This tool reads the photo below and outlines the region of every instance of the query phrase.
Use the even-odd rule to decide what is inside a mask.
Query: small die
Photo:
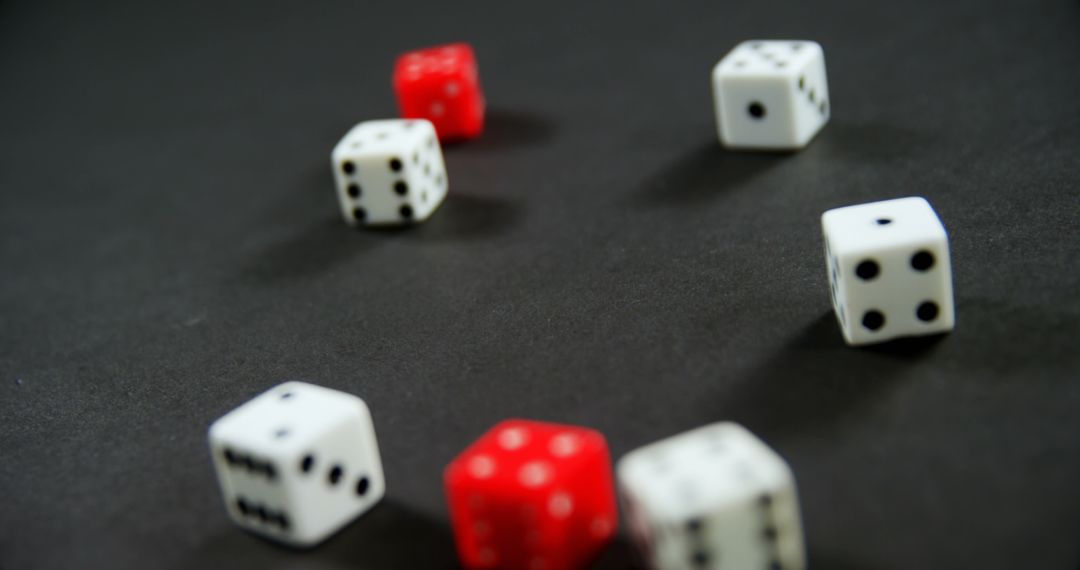
[[[581,568],[588,564],[610,540],[617,527],[617,510],[607,444],[601,433],[579,427],[521,420],[508,420],[495,426],[448,465],[443,476],[460,561],[466,569],[568,570]]]
[[[230,412],[212,424],[209,431],[211,455],[228,513],[237,524],[252,531],[293,546],[311,546],[321,541],[376,504],[384,495],[385,483],[371,416],[365,403],[355,396],[302,382],[287,382],[269,390]]]
[[[632,451],[618,462],[617,475],[627,519],[640,550],[651,566],[660,570],[717,570],[733,568],[800,570],[805,567],[805,554],[795,481],[789,467],[774,451],[737,423],[723,422],[689,431]]]
[[[948,331],[954,327],[954,309],[950,255],[946,231],[931,205],[924,198],[910,197],[839,208],[824,212],[822,219],[828,277],[833,307],[846,341],[850,346],[878,342],[904,336],[924,335]]]
[[[362,122],[350,130],[332,151],[332,166],[343,216],[348,224],[397,225],[422,221],[428,218],[444,199],[448,189],[448,180],[442,154],[432,124],[425,120],[407,120],[394,119]]]
[[[467,43],[456,43],[408,52],[398,57],[393,74],[393,84],[402,118],[425,118],[433,123],[440,139],[444,141],[475,138],[481,134],[484,124],[485,102],[478,75],[478,68],[473,49]]]
[[[712,74],[714,101],[720,141],[729,148],[791,150],[803,148],[827,122],[831,113],[823,51],[820,45],[811,41],[788,40],[780,41],[753,40],[739,44],[714,67]]]

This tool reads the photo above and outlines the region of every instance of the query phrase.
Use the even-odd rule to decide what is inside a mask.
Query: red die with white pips
[[[440,141],[470,139],[479,136],[483,129],[485,102],[479,81],[477,64],[472,47],[464,42],[406,52],[398,57],[393,74],[393,85],[402,118],[411,119],[426,119],[434,124]]]
[[[569,570],[583,568],[596,557],[614,535],[618,523],[610,457],[606,441],[598,431],[580,427],[523,420],[507,420],[496,425],[449,464],[443,475],[459,557],[463,566],[470,569],[529,570]]]

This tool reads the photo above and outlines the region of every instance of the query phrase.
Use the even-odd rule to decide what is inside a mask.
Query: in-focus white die
[[[659,570],[783,569],[800,570],[806,566],[800,515],[794,477],[782,458],[747,430],[735,423],[721,422],[686,432],[632,451],[618,462],[617,475],[629,525],[643,554],[651,566]]]
[[[713,94],[720,141],[731,148],[787,150],[803,148],[825,124],[830,117],[830,105],[823,50],[818,43],[801,40],[753,40],[739,44],[715,66],[712,73]]]
[[[260,395],[214,422],[209,431],[211,454],[228,513],[235,522],[245,528],[294,546],[308,546],[316,544],[377,503],[385,493],[385,482],[372,420],[367,406],[361,399],[345,393],[300,382],[286,382]]]
[[[827,210],[822,216],[827,268],[833,306],[846,342],[855,345],[879,342],[903,336],[913,336],[950,331],[954,325],[954,309],[951,264],[946,230],[930,204],[924,198],[910,197]]]
[[[362,122],[350,130],[332,151],[332,166],[343,216],[348,223],[354,225],[399,225],[426,220],[444,199],[448,188],[448,181],[443,158],[434,127],[429,121],[421,119],[394,119]]]

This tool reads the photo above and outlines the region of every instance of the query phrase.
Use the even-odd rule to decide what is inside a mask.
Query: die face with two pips
[[[955,325],[951,262],[946,231],[934,210],[924,198],[912,197],[838,208],[825,212],[822,217],[826,263],[832,304],[846,342],[853,345],[881,342],[899,337],[924,335],[949,331]]]
[[[744,428],[734,423],[724,422],[699,428],[645,446],[627,454],[617,465],[617,476],[628,522],[641,552],[651,567],[666,570],[719,570],[729,568],[751,568],[767,570],[800,570],[805,567],[805,554],[795,481],[790,469],[780,456]]]
[[[211,455],[229,516],[240,526],[283,543],[302,547],[315,545],[376,504],[386,492],[380,456],[370,412],[362,400],[351,395],[301,382],[286,382],[260,395],[217,420],[208,431]]]
[[[425,120],[390,119],[362,122],[349,131],[333,150],[331,160],[343,218],[351,225],[403,225],[426,220],[444,200],[448,189],[447,174],[441,150],[432,124]]]
[[[497,425],[458,456],[445,470],[444,481],[459,557],[463,567],[477,569],[571,570],[588,564],[610,540],[617,528],[617,510],[607,444],[602,435],[587,428],[523,420],[508,420]]]
[[[823,50],[818,43],[801,40],[751,40],[738,45],[714,67],[712,75],[714,102],[720,140],[726,147],[738,149],[792,150],[804,147],[828,121],[831,110]]]

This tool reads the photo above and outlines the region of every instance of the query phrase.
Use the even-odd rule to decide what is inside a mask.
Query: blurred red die
[[[610,541],[617,528],[617,510],[607,441],[599,432],[581,427],[522,420],[507,420],[495,426],[450,463],[443,475],[459,557],[463,566],[470,569],[528,570],[563,570],[580,569],[588,565]]]
[[[479,82],[477,65],[473,49],[467,43],[456,43],[408,52],[397,59],[393,75],[393,84],[402,118],[430,120],[434,125],[439,139],[445,141],[476,138],[483,130],[485,102]]]

